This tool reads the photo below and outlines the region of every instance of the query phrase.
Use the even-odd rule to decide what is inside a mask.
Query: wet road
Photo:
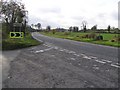
[[[63,39],[54,38],[41,35],[35,32],[36,33],[32,33],[33,37],[38,40],[41,41],[42,39],[43,43],[44,44],[37,46],[33,47],[21,50],[21,51],[17,57],[10,64],[10,68],[8,77],[4,82],[4,86],[7,88],[117,88],[119,83],[118,82],[118,69],[120,68],[120,64],[118,62],[118,49],[113,47],[99,45],[91,44],[80,42]]]

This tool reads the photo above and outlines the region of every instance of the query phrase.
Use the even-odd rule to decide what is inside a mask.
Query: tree
[[[74,26],[73,29],[74,32],[78,32],[79,28],[76,26]]]
[[[107,29],[108,31],[108,33],[110,33],[111,28],[109,24]]]
[[[51,29],[51,26],[47,26],[46,29],[48,31],[52,30]]]
[[[10,31],[14,29],[13,28],[14,23],[22,23],[23,24],[22,28],[25,29],[27,21],[27,11],[25,9],[24,3],[23,5],[21,2],[18,2],[13,0],[9,0],[11,1],[6,2],[8,1],[4,2],[2,2],[2,7],[0,15],[1,15],[1,16],[4,20],[7,25],[7,27],[11,28],[9,29]]]
[[[41,24],[39,23],[38,22],[37,26],[40,31],[41,28]]]
[[[73,29],[72,25],[70,28],[69,26],[69,28],[70,33]]]
[[[82,26],[85,33],[87,29],[87,27],[86,29],[87,23],[87,21],[82,21]]]
[[[97,25],[94,25],[91,29],[92,31],[96,31],[97,29]]]
[[[31,24],[32,29],[34,26],[34,24]]]

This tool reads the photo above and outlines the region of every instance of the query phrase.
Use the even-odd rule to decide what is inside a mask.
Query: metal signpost
[[[14,23],[13,27],[14,25],[13,30],[13,32],[10,32],[10,38],[24,38],[24,32],[22,32],[21,28],[22,30],[22,23]]]

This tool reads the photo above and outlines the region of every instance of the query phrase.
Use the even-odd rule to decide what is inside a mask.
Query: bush
[[[78,34],[76,37],[80,37]]]
[[[89,34],[88,38],[90,38],[95,39],[97,35],[94,33],[90,33],[92,34]]]
[[[111,43],[114,39],[114,42],[120,42],[120,37],[115,35],[111,41]]]
[[[103,36],[99,35],[100,36],[96,36],[95,40],[103,40]]]
[[[114,38],[113,40],[112,38],[111,42],[115,42]]]
[[[64,35],[70,35],[70,32],[65,32]]]
[[[56,32],[56,30],[52,30],[52,33],[55,34]]]
[[[95,39],[97,35],[94,33],[89,33],[91,34],[87,34],[81,37],[84,38],[90,38],[91,40],[91,38],[94,39]]]

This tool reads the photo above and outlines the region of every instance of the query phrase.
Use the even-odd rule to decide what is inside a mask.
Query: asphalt
[[[10,68],[8,72],[7,79],[3,80],[3,84],[4,88],[118,88],[119,84],[118,79],[119,79],[118,75],[118,71],[120,67],[120,65],[118,62],[118,48],[107,46],[93,44],[69,40],[50,37],[42,35],[36,32],[32,33],[33,38],[38,39],[36,40],[41,41],[44,43],[41,45],[32,47],[21,50],[14,59],[10,63]]]

